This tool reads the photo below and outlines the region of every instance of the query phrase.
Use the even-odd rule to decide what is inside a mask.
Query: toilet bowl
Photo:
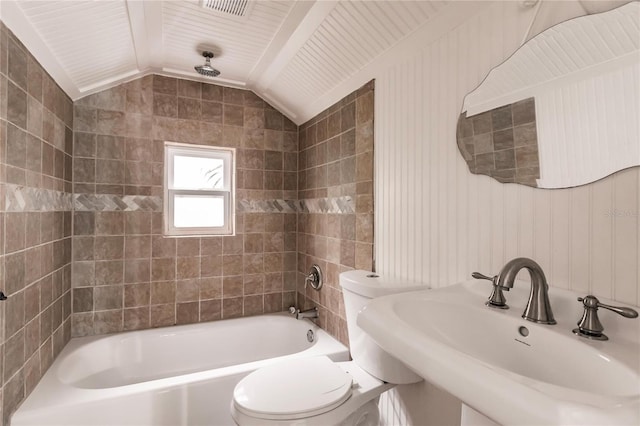
[[[236,386],[231,409],[232,415],[237,424],[244,426],[273,425],[315,425],[320,426],[346,424],[357,424],[362,426],[378,424],[378,412],[376,400],[381,393],[392,388],[393,384],[385,383],[373,377],[357,366],[354,361],[344,362],[333,362],[327,356],[285,362],[259,370],[249,375]]]
[[[276,425],[344,425],[373,426],[379,423],[377,400],[381,394],[398,384],[416,383],[422,379],[400,362],[385,352],[356,325],[357,314],[371,298],[408,291],[424,290],[425,286],[412,282],[388,279],[370,272],[357,270],[340,274],[340,283],[343,293],[351,353],[353,361],[336,363],[325,356],[286,361],[257,370],[241,380],[235,388],[231,405],[231,413],[234,420],[239,426]]]

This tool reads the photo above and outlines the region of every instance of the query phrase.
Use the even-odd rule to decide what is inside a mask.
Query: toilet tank
[[[401,362],[384,351],[357,325],[356,321],[359,311],[373,298],[404,292],[428,289],[426,285],[414,282],[384,277],[369,271],[355,270],[341,273],[340,278],[345,307],[351,355],[354,361],[363,369],[378,379],[395,384],[405,384],[419,382],[421,378]]]

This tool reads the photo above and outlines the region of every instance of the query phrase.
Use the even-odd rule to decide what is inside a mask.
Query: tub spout
[[[299,320],[307,318],[314,319],[319,317],[318,308],[316,307],[313,308],[308,310],[302,311],[292,306],[292,307],[289,308],[289,312],[293,315]]]

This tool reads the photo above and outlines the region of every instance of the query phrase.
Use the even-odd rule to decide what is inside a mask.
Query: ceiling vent
[[[239,18],[248,18],[254,3],[254,0],[201,0],[201,4],[203,8],[217,12],[222,15],[229,16],[233,16]]]

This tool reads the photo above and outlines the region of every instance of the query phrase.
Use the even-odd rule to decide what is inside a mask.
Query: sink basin
[[[358,323],[380,346],[430,382],[446,390],[479,412],[502,424],[640,424],[640,320],[628,320],[601,308],[599,315],[610,341],[593,341],[576,336],[571,332],[583,312],[576,298],[585,295],[554,288],[549,291],[553,310],[558,325],[544,325],[526,321],[521,317],[529,291],[529,282],[517,282],[510,292],[505,293],[510,309],[500,310],[486,307],[484,303],[491,290],[491,283],[474,280],[443,288],[388,296],[372,300],[359,314]]]

